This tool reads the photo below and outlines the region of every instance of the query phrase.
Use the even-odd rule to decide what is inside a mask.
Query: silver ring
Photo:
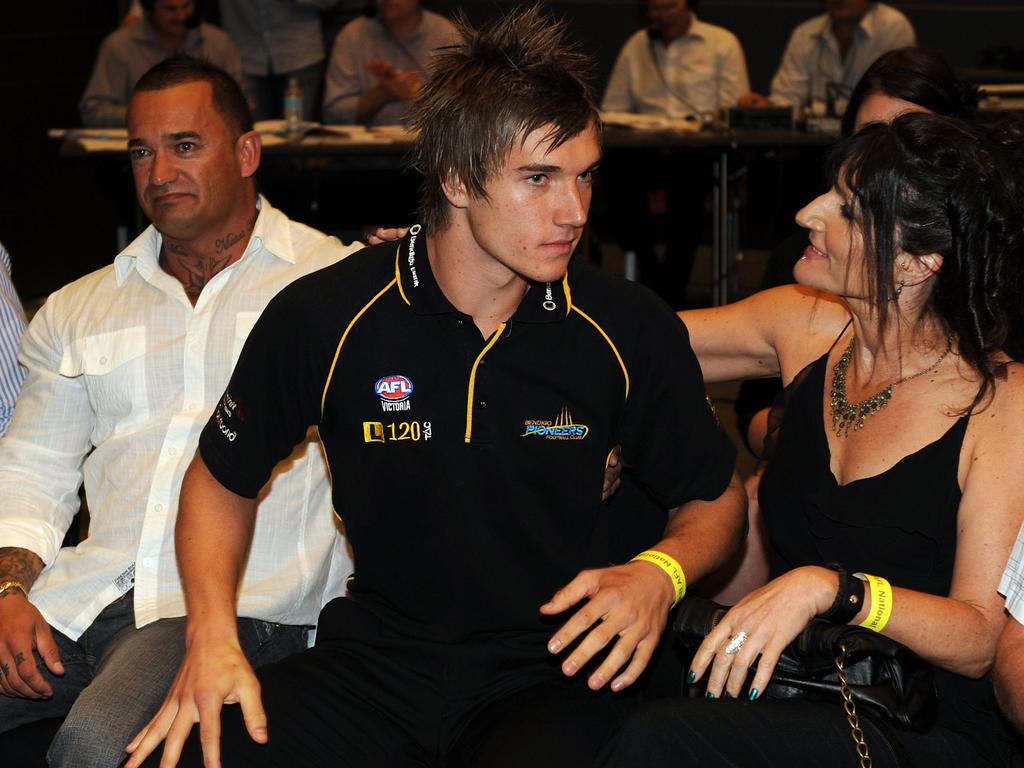
[[[730,655],[736,654],[742,647],[748,638],[748,632],[741,630],[730,638],[724,650],[725,654]]]

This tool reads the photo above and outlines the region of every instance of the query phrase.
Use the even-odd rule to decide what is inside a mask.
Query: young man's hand
[[[267,719],[261,702],[259,682],[236,641],[195,642],[190,645],[177,676],[161,708],[149,723],[140,731],[125,749],[131,756],[124,768],[137,768],[161,742],[165,741],[160,768],[170,768],[176,765],[185,742],[194,724],[198,722],[205,766],[209,768],[220,768],[220,741],[221,711],[224,704],[240,704],[248,733],[253,740],[261,744],[267,741]]]

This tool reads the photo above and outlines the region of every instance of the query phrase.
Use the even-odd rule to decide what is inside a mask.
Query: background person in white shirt
[[[140,205],[154,223],[109,265],[53,294],[29,326],[19,354],[29,373],[0,451],[0,690],[0,730],[69,713],[49,752],[50,765],[105,766],[120,764],[128,740],[155,712],[173,677],[184,649],[185,609],[174,552],[174,530],[180,484],[201,430],[224,387],[249,331],[272,296],[294,279],[339,260],[354,249],[291,220],[257,196],[253,179],[262,153],[241,88],[227,73],[199,60],[176,57],[160,64],[141,79],[129,106],[129,151]],[[301,648],[322,604],[338,594],[351,565],[332,517],[324,463],[315,441],[306,440],[279,469],[260,497],[260,516],[237,603],[243,649],[261,664]],[[91,509],[88,536],[77,547],[59,548],[78,507],[78,489],[83,480]]]
[[[642,0],[650,25],[629,37],[616,62],[602,102],[602,110],[657,115],[680,120],[703,121],[712,118],[719,109],[733,106],[750,87],[742,47],[735,35],[725,29],[700,21],[694,13],[695,0]],[[598,218],[609,223],[610,234],[626,250],[636,252],[640,280],[676,309],[686,306],[686,291],[703,227],[705,201],[713,182],[710,158],[698,152],[676,152],[670,155],[607,157],[602,168],[603,189],[609,214]],[[665,256],[661,262],[654,256],[659,220],[665,220]]]
[[[734,34],[723,28],[699,20],[687,0],[645,0],[650,26],[633,34],[622,48],[611,75],[602,104],[602,110],[664,115],[671,118],[700,117],[714,113],[717,109],[732,106],[749,90],[748,74],[742,47]]]
[[[752,106],[771,104],[805,107],[814,104],[823,106],[829,114],[841,115],[854,86],[877,58],[888,51],[916,44],[915,31],[906,16],[891,6],[867,0],[827,0],[827,13],[816,16],[797,26],[790,37],[779,68],[772,81],[770,98],[766,100],[761,94],[751,93],[743,97],[741,104]]]

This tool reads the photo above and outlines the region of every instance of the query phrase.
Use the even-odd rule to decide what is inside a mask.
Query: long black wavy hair
[[[1004,351],[1019,358],[1024,298],[1024,123],[1009,119],[983,126],[923,112],[902,115],[890,124],[871,124],[835,147],[830,164],[830,179],[834,187],[850,191],[854,219],[862,228],[869,302],[874,306],[881,326],[898,307],[892,303],[895,262],[901,252],[916,257],[936,253],[944,257],[925,309],[954,335],[959,356],[979,372],[983,381],[974,405],[990,393]]]

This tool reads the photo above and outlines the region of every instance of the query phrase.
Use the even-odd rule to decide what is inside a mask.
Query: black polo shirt
[[[582,568],[607,565],[613,527],[600,497],[607,454],[618,443],[640,482],[665,508],[719,496],[728,485],[736,453],[707,405],[702,377],[682,322],[644,288],[607,277],[576,258],[562,283],[531,285],[514,315],[488,339],[444,297],[430,269],[424,234],[417,225],[403,241],[372,247],[293,283],[271,302],[249,337],[227,390],[199,440],[201,455],[216,479],[237,494],[254,498],[276,465],[316,424],[332,474],[334,504],[354,552],[356,572],[349,589],[356,599],[387,619],[430,640],[454,641],[493,633],[550,632],[537,609]]]

